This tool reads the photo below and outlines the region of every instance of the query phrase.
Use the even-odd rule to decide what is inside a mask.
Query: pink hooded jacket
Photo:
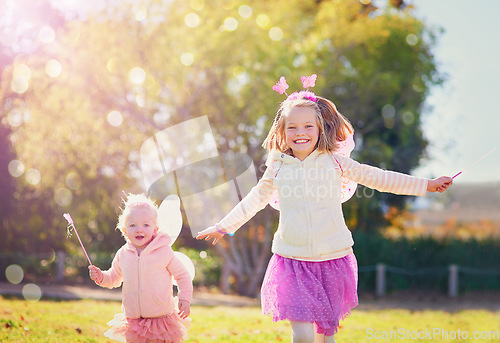
[[[192,280],[184,265],[176,258],[170,244],[171,240],[168,235],[159,233],[139,255],[136,248],[130,243],[123,245],[117,252],[113,260],[111,268],[103,273],[103,278],[101,286],[108,288],[119,287],[123,281],[122,294],[122,308],[127,318],[153,318],[171,314],[176,308],[173,296],[172,276],[177,282],[179,290],[179,299],[191,302],[193,291]]]

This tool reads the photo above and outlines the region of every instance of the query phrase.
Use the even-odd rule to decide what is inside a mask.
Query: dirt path
[[[452,312],[470,309],[483,309],[500,312],[500,291],[478,292],[471,292],[455,298],[450,298],[441,293],[430,291],[401,291],[381,298],[377,298],[371,294],[361,294],[358,309],[367,311],[400,308],[414,311],[437,310]],[[106,289],[91,285],[39,285],[43,298],[53,298],[73,300],[78,299],[87,299],[121,301],[121,289]],[[193,305],[206,306],[251,306],[260,307],[260,299],[251,298],[235,295],[228,295],[195,290],[194,294]],[[5,282],[0,282],[0,294],[21,296],[25,284],[15,285]]]
[[[82,286],[68,285],[37,285],[41,291],[42,297],[47,298],[54,298],[71,300],[82,299],[108,300],[115,301],[121,301],[121,289],[106,289],[98,286],[86,285]],[[210,306],[260,306],[260,300],[258,299],[234,295],[227,295],[215,293],[200,292],[194,291],[193,305]],[[23,293],[23,287],[27,284],[21,284],[15,285],[5,282],[0,282],[0,295],[12,295],[21,296]]]

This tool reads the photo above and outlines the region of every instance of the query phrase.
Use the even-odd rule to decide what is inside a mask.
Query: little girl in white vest
[[[340,320],[345,318],[358,303],[357,288],[357,264],[352,248],[354,244],[351,233],[345,224],[341,204],[342,179],[348,179],[379,191],[399,194],[425,196],[426,192],[444,192],[452,183],[452,177],[445,177],[429,180],[380,169],[359,163],[348,157],[337,153],[338,143],[354,132],[351,124],[336,108],[332,102],[307,90],[293,93],[282,102],[270,131],[263,145],[269,152],[266,171],[255,187],[219,223],[200,232],[196,238],[209,240],[213,238],[213,245],[226,234],[232,235],[245,223],[268,204],[277,189],[280,209],[279,224],[272,243],[272,256],[265,275],[261,291],[262,314],[272,314],[274,321],[290,320],[293,342],[335,342],[334,335],[338,329]],[[283,94],[288,86],[282,77],[279,83],[272,88]],[[312,83],[309,77],[302,77],[304,86],[314,86],[315,75]]]

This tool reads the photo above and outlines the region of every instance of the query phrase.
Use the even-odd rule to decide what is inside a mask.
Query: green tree
[[[35,240],[33,236],[33,229],[40,232],[42,227],[36,218],[39,213],[43,213],[43,209],[31,216],[25,216],[29,210],[34,208],[29,204],[35,198],[39,198],[24,180],[36,179],[36,171],[15,160],[17,156],[17,148],[14,135],[28,117],[29,113],[25,111],[25,104],[28,100],[26,92],[29,76],[29,70],[23,65],[19,66],[16,62],[19,58],[28,58],[40,52],[39,32],[44,26],[46,21],[51,21],[54,27],[63,27],[61,13],[53,8],[48,1],[39,1],[35,4],[25,0],[18,1],[5,1],[0,4],[0,73],[1,77],[0,88],[0,147],[1,157],[0,161],[2,198],[0,214],[0,222],[4,239],[0,242],[0,247],[3,252],[35,251],[39,247],[46,249],[47,245]],[[47,235],[45,231],[42,236]],[[27,173],[23,175],[25,169]]]
[[[0,124],[0,151],[2,152],[0,156],[0,186],[3,196],[0,202],[0,224],[3,228],[7,223],[8,217],[13,209],[12,202],[14,191],[14,183],[12,178],[8,169],[9,163],[14,159],[13,157],[12,148],[9,143],[8,138],[9,130]]]
[[[115,251],[124,240],[113,230],[122,192],[143,191],[140,158],[141,145],[160,130],[202,115],[208,115],[221,154],[232,151],[248,154],[253,159],[259,178],[263,171],[264,151],[260,146],[270,127],[279,102],[284,98],[270,89],[281,76],[286,76],[292,89],[300,89],[300,75],[319,74],[315,92],[333,100],[354,124],[358,149],[354,153],[360,161],[407,173],[417,166],[426,144],[420,126],[422,104],[431,86],[441,81],[432,56],[434,36],[412,13],[411,8],[389,5],[383,10],[354,1],[254,1],[249,4],[239,1],[176,1],[143,0],[127,2],[108,1],[104,11],[73,15],[67,13],[63,20],[47,23],[54,31],[54,40],[47,39],[33,51],[14,54],[2,72],[2,89],[8,88],[17,73],[28,73],[28,87],[21,95],[1,93],[3,103],[12,98],[2,113],[2,124],[9,125],[5,118],[14,110],[23,112],[23,124],[8,127],[16,158],[41,176],[39,183],[17,178],[15,235],[35,249],[66,248],[73,252],[79,249],[77,241],[59,239],[64,225],[62,212],[71,212],[84,239],[95,250]],[[223,276],[233,275],[238,292],[256,295],[270,252],[270,241],[278,218],[274,210],[266,209],[247,224],[247,228],[215,248],[225,260]],[[382,204],[402,205],[403,199],[377,194],[372,197],[354,197],[344,208],[352,228],[369,229],[382,221]],[[184,244],[201,245],[184,234]]]
[[[320,2],[311,34],[310,45],[303,53],[310,62],[310,68],[316,64],[323,74],[323,94],[335,102],[339,108],[351,121],[356,131],[355,136],[357,147],[353,155],[361,162],[404,173],[411,173],[424,155],[427,144],[422,132],[421,123],[424,101],[431,87],[442,83],[442,76],[436,68],[432,49],[435,44],[435,34],[413,15],[411,7],[406,8],[399,2],[391,1],[387,7],[378,9],[372,5],[352,4],[336,1]],[[368,192],[361,186],[354,198],[345,205],[347,216],[357,229],[370,230],[376,229],[384,223],[382,213],[385,206],[403,207],[408,198],[389,194]]]

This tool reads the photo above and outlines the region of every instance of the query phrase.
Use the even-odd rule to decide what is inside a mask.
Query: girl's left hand
[[[429,180],[428,183],[427,190],[430,192],[439,192],[441,193],[447,190],[453,183],[453,178],[444,176],[440,177],[433,180]]]
[[[178,304],[179,310],[178,315],[183,319],[187,318],[190,314],[190,304],[188,301],[184,300],[179,300]]]
[[[216,226],[212,226],[198,233],[196,239],[200,240],[202,239],[209,240],[213,238],[213,240],[212,244],[215,245],[224,235],[223,233],[219,232]]]

